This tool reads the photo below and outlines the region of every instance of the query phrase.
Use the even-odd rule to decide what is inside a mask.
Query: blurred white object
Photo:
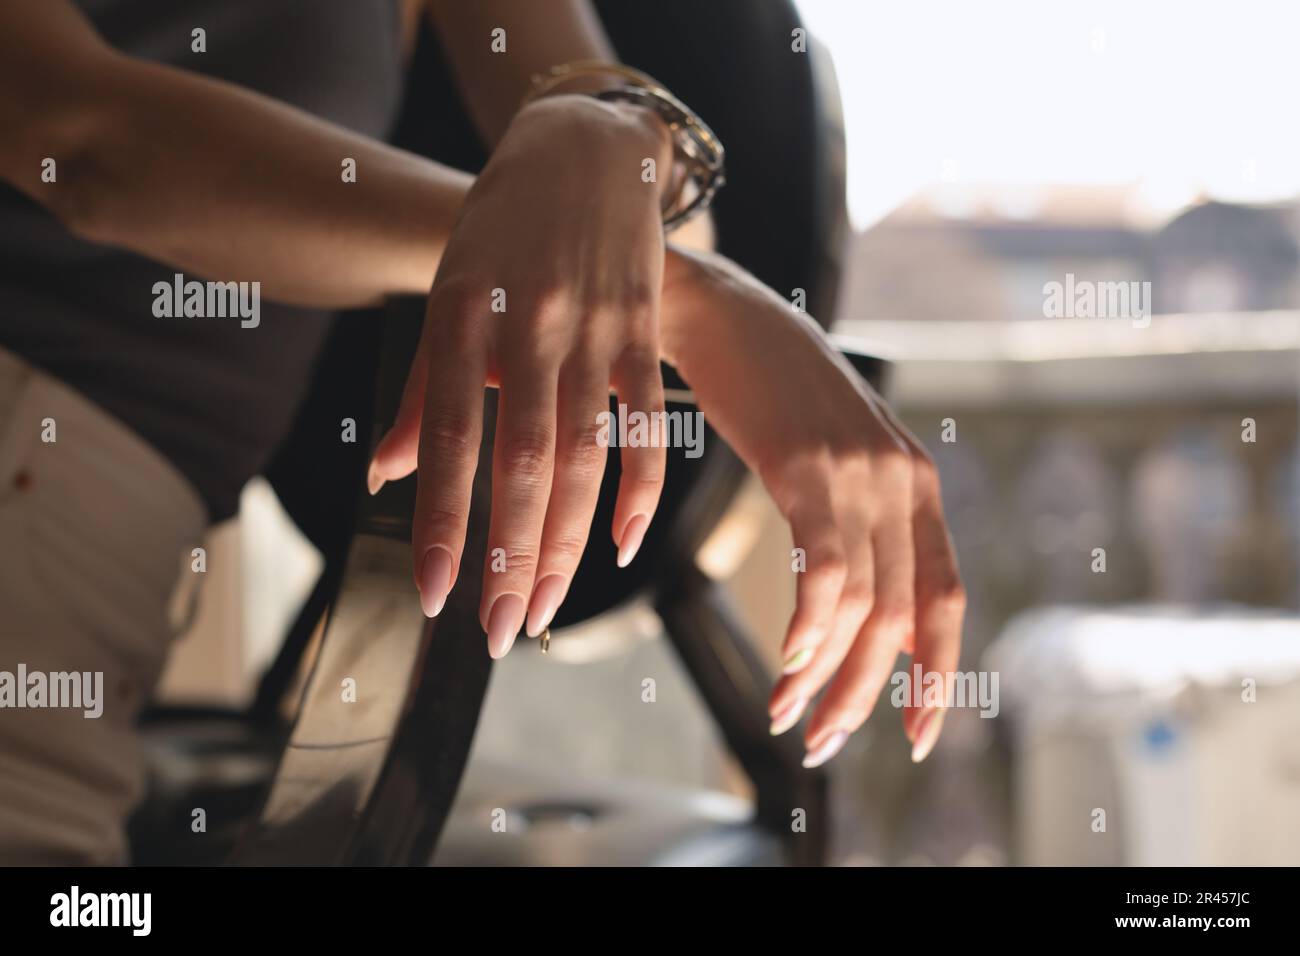
[[[1226,607],[1192,609],[1156,606],[1102,610],[1059,606],[1028,611],[1013,619],[985,656],[985,668],[1000,671],[1002,717],[1011,731],[1017,862],[1032,865],[1300,865],[1300,655],[1300,618],[1275,612]]]

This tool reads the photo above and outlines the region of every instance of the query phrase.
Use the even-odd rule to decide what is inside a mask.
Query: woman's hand
[[[482,431],[483,388],[497,385],[500,395],[493,468],[493,500],[480,617],[493,658],[505,655],[526,621],[529,635],[541,634],[563,599],[584,549],[609,451],[597,443],[598,415],[607,411],[611,385],[629,407],[652,413],[663,409],[658,318],[664,255],[661,210],[662,183],[642,181],[647,159],[654,159],[659,179],[671,178],[673,146],[660,120],[635,107],[616,106],[582,96],[558,96],[538,101],[519,112],[471,190],[433,282],[420,346],[410,372],[396,424],[378,445],[369,480],[371,491],[418,468],[419,484],[413,530],[414,574],[426,615],[438,614],[458,576]],[[664,448],[626,448],[612,531],[622,566],[636,553],[659,500],[665,465]]]
[[[868,717],[891,674],[899,650],[913,654],[925,673],[952,674],[957,666],[965,598],[942,512],[937,471],[921,445],[896,419],[881,399],[829,345],[813,322],[752,277],[721,257],[671,250],[662,311],[664,355],[690,384],[706,417],[763,482],[792,528],[794,545],[806,554],[806,570],[797,575],[797,604],[782,650],[784,673],[769,700],[773,734],[793,728],[814,696],[827,687],[807,726],[805,767],[828,761]],[[941,729],[943,707],[906,707],[903,723],[917,761],[928,755]]]

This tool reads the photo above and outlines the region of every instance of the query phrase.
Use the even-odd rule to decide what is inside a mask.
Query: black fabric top
[[[0,184],[0,344],[77,389],[153,443],[197,487],[215,522],[235,514],[240,487],[260,470],[289,427],[331,323],[330,313],[279,306],[262,297],[258,328],[242,328],[239,317],[155,318],[153,285],[182,271],[139,256],[72,237],[47,212],[18,192]],[[396,0],[76,0],[107,42],[124,53],[234,82],[370,136],[385,138],[395,118],[401,94],[400,18]],[[191,52],[192,29],[206,30],[206,53]],[[256,275],[207,277],[185,273],[185,280],[255,280]]]

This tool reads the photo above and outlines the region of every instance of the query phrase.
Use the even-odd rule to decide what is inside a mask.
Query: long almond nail
[[[802,767],[810,769],[820,766],[834,757],[843,748],[849,737],[849,732],[840,730],[827,737],[820,745],[806,754],[803,760]]]
[[[367,486],[369,494],[373,496],[381,489],[387,480],[379,476],[377,462],[372,460],[369,466],[367,477]]]
[[[523,596],[513,593],[505,593],[495,599],[488,616],[487,636],[489,655],[495,659],[503,658],[512,646],[524,622],[526,608]]]
[[[789,655],[783,663],[782,669],[782,673],[786,675],[790,675],[798,672],[804,668],[813,657],[813,649],[805,647]]]
[[[797,698],[779,711],[771,720],[770,732],[771,736],[777,736],[786,732],[797,724],[807,706],[807,700],[803,698]]]
[[[427,551],[422,563],[419,589],[422,608],[426,616],[432,618],[437,616],[444,607],[450,589],[453,564],[451,552],[441,546],[434,546]]]
[[[928,711],[922,719],[922,724],[912,749],[911,760],[915,763],[920,763],[930,754],[938,740],[941,731],[946,709],[942,707]]]
[[[637,514],[630,519],[625,527],[619,542],[617,561],[618,567],[624,568],[633,560],[643,541],[649,524],[649,517],[644,514]]]
[[[559,574],[551,574],[542,579],[535,588],[529,606],[526,631],[529,637],[536,638],[549,626],[563,598],[567,583],[565,577]]]

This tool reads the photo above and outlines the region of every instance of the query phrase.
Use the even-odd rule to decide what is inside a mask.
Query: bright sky
[[[926,184],[941,182],[1140,184],[1143,198],[1154,210],[1173,211],[1202,192],[1226,200],[1259,202],[1300,196],[1300,1],[1285,0],[796,0],[808,28],[831,50],[847,117],[850,214],[856,227],[864,229]]]

